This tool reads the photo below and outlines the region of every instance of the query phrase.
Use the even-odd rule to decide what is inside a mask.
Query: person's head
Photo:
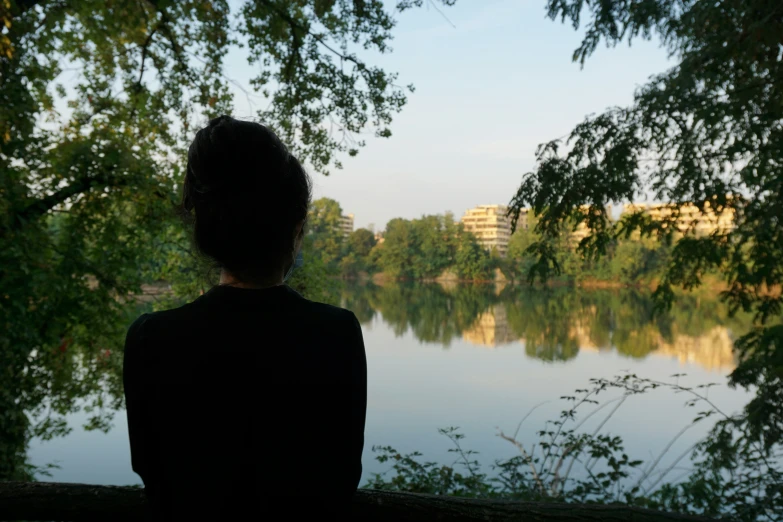
[[[311,197],[311,181],[302,166],[270,129],[258,123],[236,120],[226,115],[210,120],[206,127],[198,131],[189,149],[181,209],[193,224],[193,237],[195,248],[238,281],[249,284],[260,284],[277,279],[291,267],[300,244]]]

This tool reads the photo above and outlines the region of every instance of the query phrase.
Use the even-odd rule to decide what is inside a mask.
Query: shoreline
[[[369,282],[378,285],[394,283],[447,284],[476,284],[483,285],[490,284],[508,286],[516,286],[532,288],[558,288],[569,287],[593,290],[610,290],[629,289],[655,291],[660,280],[657,279],[630,284],[615,280],[609,280],[589,278],[580,281],[556,279],[551,279],[545,283],[536,282],[529,284],[526,278],[518,279],[499,278],[493,279],[462,279],[454,277],[416,278],[393,278],[381,272],[372,275],[366,274],[355,277],[339,277],[339,280],[365,283]],[[697,293],[701,291],[710,291],[721,292],[728,289],[728,285],[723,281],[717,278],[708,276],[699,286],[688,292]],[[682,289],[675,286],[675,292]]]

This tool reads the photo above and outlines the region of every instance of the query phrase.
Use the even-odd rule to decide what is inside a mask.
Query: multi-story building
[[[689,203],[679,206],[668,204],[626,204],[623,208],[623,213],[633,213],[641,211],[647,214],[655,221],[674,220],[673,225],[680,234],[691,234],[699,236],[705,236],[717,232],[726,232],[734,229],[734,209],[723,209],[719,214],[712,210],[710,204],[706,201],[703,213],[696,205]]]
[[[466,231],[472,232],[483,247],[488,250],[496,249],[501,258],[506,255],[511,234],[511,220],[507,215],[508,207],[501,205],[483,205],[466,211],[461,220]]]
[[[347,214],[340,217],[339,227],[340,229],[346,237],[352,233],[354,229],[354,214]]]
[[[375,238],[377,244],[382,244],[385,240],[383,231],[379,231],[374,234],[374,238]]]

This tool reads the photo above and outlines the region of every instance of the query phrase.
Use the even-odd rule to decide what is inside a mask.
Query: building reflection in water
[[[733,370],[736,366],[736,359],[733,349],[733,339],[729,329],[722,326],[716,326],[704,334],[699,336],[677,335],[672,343],[665,343],[662,338],[659,347],[653,355],[675,358],[683,365],[696,363],[708,370],[716,371]]]
[[[667,341],[660,332],[638,332],[639,337],[652,334],[652,338],[645,339],[644,343],[652,343],[653,349],[649,352],[650,356],[664,357],[678,360],[682,366],[696,364],[709,371],[727,372],[736,368],[736,359],[733,349],[733,337],[728,327],[716,325],[701,335],[696,336],[678,333],[674,334],[672,341]],[[526,340],[515,335],[509,324],[505,307],[501,304],[495,304],[479,315],[474,324],[462,333],[462,338],[473,345],[491,348],[501,347],[519,341],[526,345]],[[596,344],[588,320],[578,318],[570,325],[567,339],[574,340],[580,352],[602,352],[613,351],[610,346]],[[588,309],[588,313],[597,311]]]
[[[518,340],[511,330],[507,319],[505,307],[501,304],[497,304],[492,306],[484,312],[479,315],[473,326],[462,333],[463,339],[472,344],[492,348],[511,343]]]

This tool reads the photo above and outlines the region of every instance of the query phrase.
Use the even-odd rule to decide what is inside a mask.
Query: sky
[[[651,76],[672,66],[658,42],[635,41],[631,48],[625,43],[611,50],[602,45],[582,68],[570,59],[582,36],[569,25],[547,19],[544,0],[459,0],[456,6],[441,9],[448,20],[432,7],[411,10],[399,15],[391,54],[368,57],[369,61],[399,73],[398,84],[414,83],[417,91],[409,96],[407,105],[391,124],[392,138],[385,139],[366,136],[367,145],[355,158],[341,157],[345,169],[333,171],[329,178],[313,172],[314,198],[329,197],[339,201],[345,213],[354,213],[356,228],[372,225],[379,231],[394,217],[412,218],[451,211],[459,218],[468,208],[484,204],[507,204],[518,188],[523,174],[533,169],[536,145],[565,135],[589,114],[601,112],[611,106],[630,104],[634,90]],[[253,74],[241,53],[230,54],[225,73],[244,85]],[[254,113],[243,94],[236,92],[236,117],[252,117]]]

